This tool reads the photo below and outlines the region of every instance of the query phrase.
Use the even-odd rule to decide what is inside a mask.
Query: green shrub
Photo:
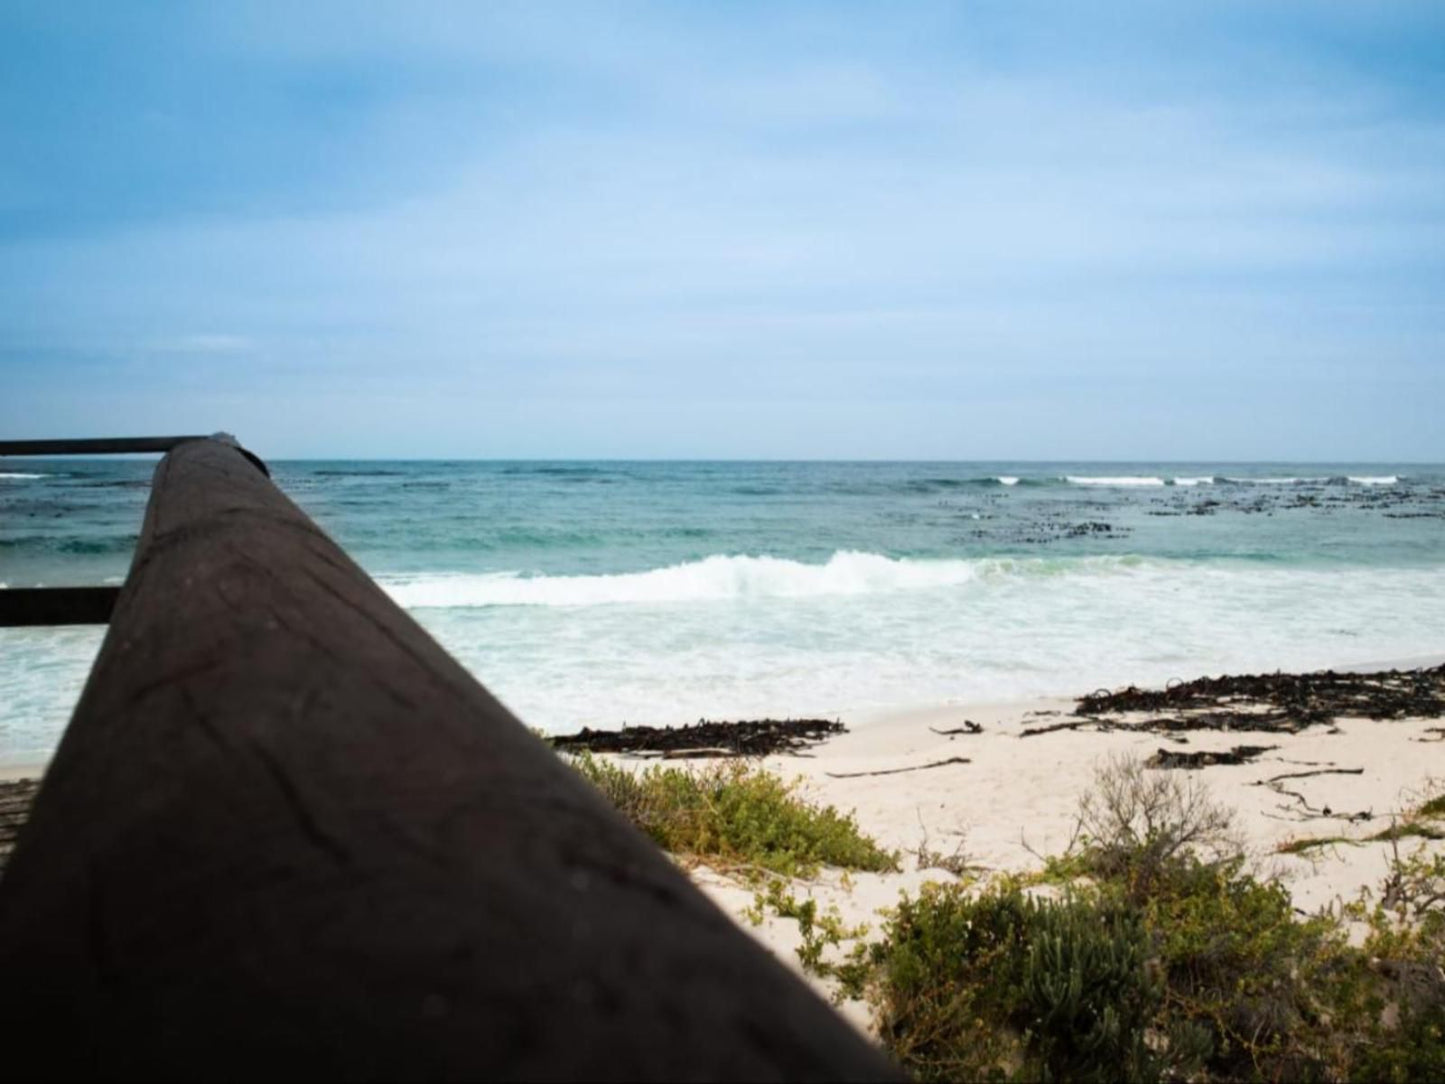
[[[1141,906],[1158,964],[1168,988],[1163,1022],[1170,1027],[1191,1026],[1209,1039],[1206,1066],[1214,1076],[1231,1079],[1259,1076],[1296,1079],[1322,1072],[1328,1059],[1322,1048],[1319,1026],[1326,1008],[1322,998],[1347,966],[1345,937],[1338,923],[1329,917],[1297,918],[1288,892],[1277,882],[1259,880],[1244,871],[1240,860],[1211,865],[1186,857],[1165,872]]]
[[[1019,889],[1029,878],[1006,878],[976,898],[961,886],[927,886],[916,899],[905,898],[868,954],[870,986],[884,1043],[904,1067],[925,1079],[1410,1080],[1445,1076],[1445,858],[1424,853],[1394,861],[1374,909],[1359,904],[1347,916],[1369,923],[1364,947],[1351,947],[1339,915],[1299,916],[1281,884],[1252,875],[1233,846],[1229,818],[1196,787],[1160,782],[1116,761],[1101,772],[1102,786],[1083,802],[1086,827],[1067,854],[1049,861],[1037,881],[1085,883],[1056,903],[1030,901]]]
[[[1352,1064],[1358,1079],[1400,1081],[1445,1079],[1445,907],[1445,855],[1430,853],[1423,845],[1403,858],[1394,844],[1389,861],[1389,871],[1372,906],[1368,893],[1347,912],[1367,924],[1368,932],[1360,953],[1368,977],[1346,1007],[1361,1024],[1351,1046]]]
[[[1148,1080],[1157,1077],[1156,1060],[1146,1044],[1146,1028],[1161,1007],[1163,990],[1146,964],[1148,940],[1137,913],[1101,897],[1079,894],[1059,901],[1035,900],[1012,888],[971,897],[961,886],[928,885],[917,898],[904,898],[888,922],[884,940],[872,949],[881,1035],[893,1054],[922,1080],[976,1079],[1019,1074],[1030,1080]]]
[[[1145,1031],[1161,1005],[1163,990],[1154,971],[1146,966],[1149,939],[1136,911],[1106,903],[1074,899],[1055,904],[1033,905],[1024,973],[1024,1001],[1016,1010],[1014,1026],[1022,1026],[1045,1078],[1075,1080],[1147,1080],[1157,1076],[1155,1061],[1145,1042]]]
[[[707,767],[676,768],[657,765],[635,772],[588,753],[571,758],[571,763],[629,819],[664,849],[686,859],[701,860],[746,874],[768,872],[791,876],[812,876],[823,865],[866,871],[889,871],[898,869],[898,857],[861,832],[853,816],[807,801],[793,784],[744,761],[732,761]]]

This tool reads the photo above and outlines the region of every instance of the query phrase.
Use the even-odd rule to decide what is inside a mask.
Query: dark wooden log
[[[455,1079],[460,1078],[877,1079],[898,1075],[881,1055],[699,893],[682,873],[496,701],[234,448],[207,440],[182,445],[160,462],[138,550],[100,654],[0,885],[0,1070],[6,1077]]]
[[[119,587],[86,587],[8,588],[0,590],[0,627],[51,626],[86,624],[107,624],[119,594]]]

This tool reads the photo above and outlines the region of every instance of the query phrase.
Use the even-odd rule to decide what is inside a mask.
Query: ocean
[[[783,715],[849,716],[890,707],[1088,692],[1098,687],[1249,670],[1300,669],[1445,652],[1445,467],[1401,464],[654,462],[272,462],[274,480],[527,724],[549,730]],[[0,463],[0,582],[9,586],[120,583],[135,545],[154,461],[56,459]],[[99,645],[103,629],[0,629],[0,761],[42,760],[56,744]]]

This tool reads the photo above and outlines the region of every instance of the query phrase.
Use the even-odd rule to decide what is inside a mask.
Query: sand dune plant
[[[1074,847],[1088,870],[1099,876],[1124,880],[1140,893],[1147,893],[1155,881],[1180,860],[1188,856],[1207,864],[1232,860],[1242,852],[1243,845],[1233,812],[1212,800],[1207,789],[1188,774],[1149,770],[1141,761],[1131,758],[1112,758],[1096,771],[1094,786],[1080,800]]]
[[[1060,901],[1031,899],[1013,887],[972,896],[959,885],[929,885],[915,898],[904,897],[872,952],[876,978],[875,997],[884,1041],[901,1063],[923,1080],[987,1079],[1014,1076],[1032,1080],[1149,1080],[1158,1078],[1157,1058],[1146,1041],[1148,1027],[1162,1007],[1164,991],[1155,972],[1146,966],[1150,943],[1138,913],[1095,895],[1069,896]]]
[[[569,759],[571,763],[627,817],[662,848],[686,860],[697,860],[745,874],[811,876],[824,866],[870,871],[897,870],[899,858],[862,833],[852,815],[807,800],[797,785],[746,761],[732,761],[704,767],[665,767],[657,764],[637,771],[585,753]]]

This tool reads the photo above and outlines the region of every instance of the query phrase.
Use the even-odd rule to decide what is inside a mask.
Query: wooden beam
[[[0,441],[0,456],[34,456],[118,454],[168,452],[183,442],[206,439],[201,436],[151,437],[16,440]]]
[[[0,589],[0,627],[53,626],[108,623],[119,594],[119,587],[86,587],[8,588]]]
[[[883,1079],[897,1071],[797,979],[753,942],[445,652],[235,448],[208,440],[181,444],[159,464],[137,554],[95,666],[0,885],[0,1003],[6,1077],[454,1079],[458,1078]]]

